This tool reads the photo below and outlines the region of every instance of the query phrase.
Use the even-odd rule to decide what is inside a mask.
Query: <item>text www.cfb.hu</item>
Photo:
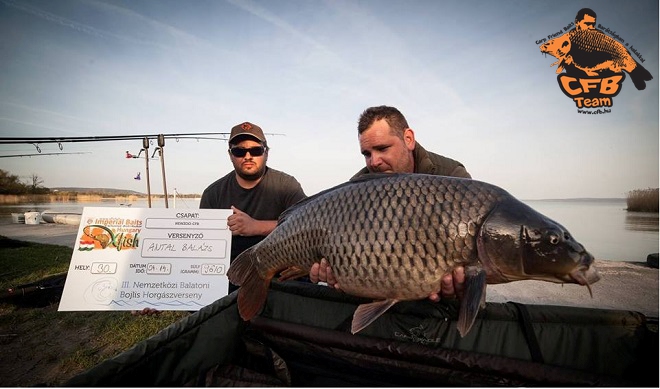
[[[604,110],[599,109],[595,110],[588,110],[578,109],[578,113],[583,114],[589,115],[596,114],[602,114],[611,113],[611,110],[607,109],[602,109]]]

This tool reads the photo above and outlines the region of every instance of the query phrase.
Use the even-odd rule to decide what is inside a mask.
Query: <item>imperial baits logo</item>
[[[641,64],[644,60],[640,53],[629,43],[617,35],[615,31],[596,23],[596,13],[587,7],[578,11],[574,22],[545,38],[536,41],[542,53],[551,55],[557,59],[551,66],[557,65],[557,80],[561,91],[575,103],[579,113],[588,113],[592,114],[609,113],[614,103],[613,99],[622,89],[627,73],[636,89],[645,90],[646,82],[654,78]],[[636,55],[639,61],[631,55],[630,50]]]
[[[139,235],[142,225],[142,220],[138,219],[104,218],[91,218],[87,220],[87,224],[82,230],[83,233],[79,240],[78,251],[89,251],[109,248],[113,248],[120,252],[123,249],[136,249],[139,245]]]

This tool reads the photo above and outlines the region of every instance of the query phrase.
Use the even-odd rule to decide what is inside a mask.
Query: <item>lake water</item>
[[[636,212],[626,212],[626,199],[614,200],[575,200],[543,200],[525,201],[526,204],[563,225],[596,259],[641,262],[646,262],[647,254],[659,252],[659,220],[658,213]]]
[[[561,224],[598,259],[639,262],[645,262],[648,254],[659,252],[659,222],[658,213],[626,212],[626,199],[614,200],[583,200],[529,200],[524,202],[533,208]],[[32,211],[40,212],[50,210],[61,212],[74,212],[81,213],[84,206],[105,207],[113,207],[128,206],[112,200],[92,203],[51,203],[8,205],[0,205],[0,223],[11,223],[11,213],[22,213]],[[169,200],[169,207],[180,209],[198,209],[200,199],[185,199],[177,198],[176,201]],[[152,208],[165,208],[164,199],[152,200]],[[132,207],[148,207],[147,200],[140,200],[130,203]]]

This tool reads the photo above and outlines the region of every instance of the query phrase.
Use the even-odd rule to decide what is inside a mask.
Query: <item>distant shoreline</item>
[[[565,198],[561,199],[528,199],[520,200],[524,202],[527,201],[536,201],[559,202],[625,202],[628,200],[625,198]]]
[[[58,191],[47,194],[30,194],[12,195],[0,194],[0,205],[16,205],[36,203],[83,203],[98,202],[106,200],[113,200],[124,203],[149,199],[156,200],[165,198],[164,194],[151,194],[149,197],[145,194],[136,194],[125,192],[118,192],[114,193],[104,192],[95,192],[93,188],[89,192]],[[182,199],[198,199],[202,196],[198,194],[181,194],[177,193],[175,198]],[[174,199],[175,194],[168,194],[168,199]]]

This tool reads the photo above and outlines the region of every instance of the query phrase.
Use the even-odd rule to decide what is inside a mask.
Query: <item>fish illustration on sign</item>
[[[97,242],[101,249],[105,249],[112,241],[112,237],[113,233],[109,228],[101,225],[88,225],[83,228],[83,239],[81,239],[81,245],[84,240],[86,245],[82,246],[89,251],[95,247]]]
[[[540,46],[541,52],[554,56],[558,60],[550,66],[558,65],[556,73],[561,73],[567,65],[571,65],[588,76],[600,76],[606,71],[613,73],[627,72],[636,88],[640,90],[646,89],[646,82],[653,79],[652,75],[630,55],[624,45],[600,31],[595,29],[582,30],[574,29],[561,36],[551,40]]]
[[[464,295],[460,303],[457,328],[462,337],[469,332],[479,311],[485,304],[486,285],[529,279],[561,283],[575,283],[589,287],[600,278],[593,266],[594,258],[564,227],[521,202],[499,187],[471,179],[420,174],[372,174],[324,191],[299,202],[281,215],[276,228],[265,239],[240,254],[231,264],[227,274],[230,282],[240,286],[238,293],[238,308],[242,319],[248,320],[257,315],[265,303],[271,279],[279,273],[286,279],[307,275],[313,263],[326,259],[343,291],[349,294],[374,299],[372,303],[359,305],[354,314],[351,331],[355,333],[366,327],[399,301],[426,299],[428,295],[439,290],[442,277],[458,266],[464,266],[466,275]]]

